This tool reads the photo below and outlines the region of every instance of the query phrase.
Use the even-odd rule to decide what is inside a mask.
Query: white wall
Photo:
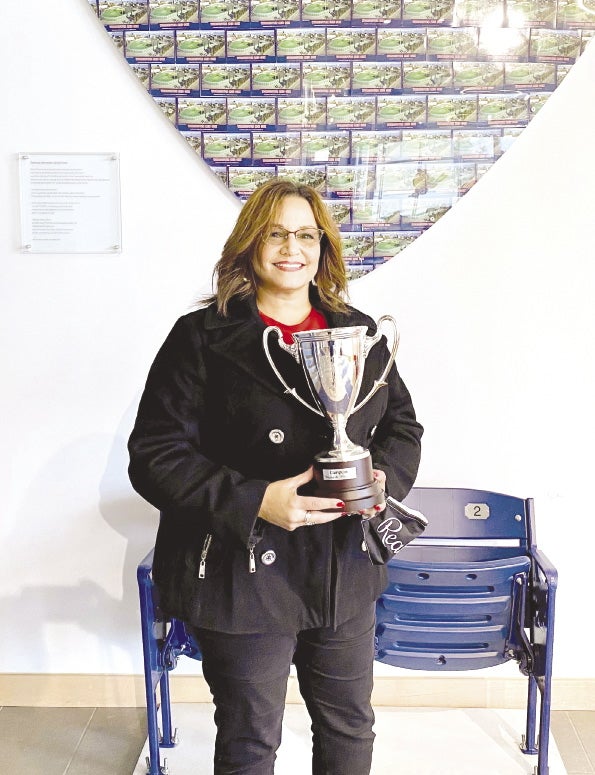
[[[153,105],[82,0],[63,0],[59,17],[45,0],[22,0],[3,9],[3,50],[13,78],[4,78],[0,139],[0,204],[4,226],[0,233],[0,336],[4,364],[0,390],[3,432],[0,441],[3,561],[0,566],[0,615],[4,624],[0,658],[3,672],[137,673],[142,671],[137,616],[135,565],[152,544],[157,515],[133,493],[127,481],[125,445],[149,362],[172,323],[209,284],[211,269],[239,208],[233,196],[219,185]],[[595,50],[589,50],[517,143],[456,207],[400,257],[353,285],[352,299],[376,316],[388,312],[396,315],[403,335],[399,362],[427,431],[419,483],[484,487],[536,498],[540,543],[560,570],[556,675],[595,677],[592,659],[575,648],[577,619],[584,640],[585,583],[595,534],[591,505],[594,421],[592,207]],[[116,151],[121,158],[124,251],[119,255],[24,255],[19,251],[17,153],[21,151]]]

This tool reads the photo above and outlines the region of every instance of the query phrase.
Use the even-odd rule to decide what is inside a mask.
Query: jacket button
[[[272,565],[276,560],[276,554],[274,550],[266,550],[261,556],[261,562],[265,565]]]
[[[284,434],[282,430],[278,429],[274,429],[270,431],[269,436],[270,441],[275,444],[281,444],[284,440]]]

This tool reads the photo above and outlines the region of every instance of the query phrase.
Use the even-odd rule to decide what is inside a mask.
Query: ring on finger
[[[311,512],[308,510],[305,511],[304,520],[304,525],[307,526],[311,526],[315,525],[315,521],[311,518]]]

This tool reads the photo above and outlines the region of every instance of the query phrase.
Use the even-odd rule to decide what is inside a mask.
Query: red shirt
[[[261,319],[268,325],[276,326],[282,331],[283,341],[287,344],[293,344],[293,339],[292,334],[296,332],[329,328],[325,315],[313,307],[307,317],[300,323],[293,325],[287,325],[279,322],[267,316],[261,312],[259,312]]]

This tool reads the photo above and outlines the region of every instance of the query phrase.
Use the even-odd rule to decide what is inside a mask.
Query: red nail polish
[[[344,502],[340,501],[336,503],[337,508],[344,508],[345,506]]]
[[[379,505],[375,505],[374,508],[375,511],[382,511],[382,507]]]

